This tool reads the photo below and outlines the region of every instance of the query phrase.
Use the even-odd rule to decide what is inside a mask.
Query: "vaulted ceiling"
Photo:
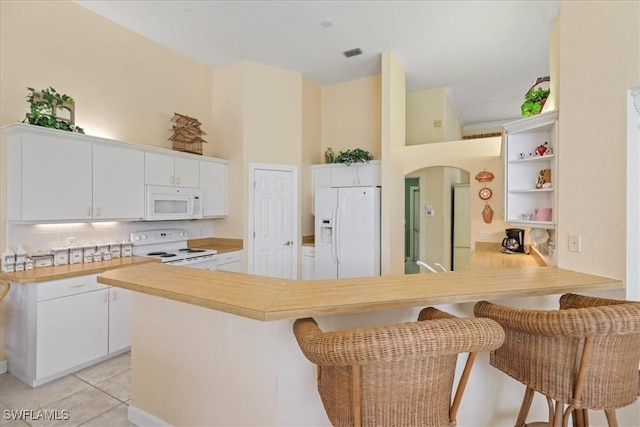
[[[478,0],[456,1],[270,1],[211,1],[132,0],[125,1],[78,0],[77,3],[119,24],[208,66],[217,67],[244,60],[270,65],[302,73],[323,86],[380,73],[380,53],[393,51],[406,73],[407,92],[444,87],[449,88],[464,125],[492,122],[503,122],[519,118],[524,94],[538,77],[549,75],[549,42],[552,26],[559,9],[560,0],[546,1],[492,1]],[[349,58],[342,52],[359,47],[363,54]]]

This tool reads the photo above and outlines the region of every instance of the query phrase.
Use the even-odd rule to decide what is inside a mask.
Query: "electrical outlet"
[[[442,127],[442,120],[434,120],[433,125],[434,123],[434,127]]]
[[[569,235],[569,251],[573,252],[577,252],[580,253],[581,251],[581,236],[579,235]]]
[[[480,240],[488,240],[489,236],[489,231],[480,231]]]
[[[432,205],[426,205],[425,208],[425,216],[435,216],[435,211]]]

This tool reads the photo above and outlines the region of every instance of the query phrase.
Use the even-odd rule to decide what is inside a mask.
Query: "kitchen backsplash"
[[[214,220],[204,219],[193,221],[166,221],[144,222],[105,222],[58,224],[20,224],[8,223],[7,245],[9,249],[16,250],[21,244],[28,253],[48,253],[52,248],[69,246],[68,239],[75,239],[75,245],[82,245],[96,243],[108,243],[114,241],[129,241],[129,233],[164,228],[186,229],[191,239],[214,236]]]

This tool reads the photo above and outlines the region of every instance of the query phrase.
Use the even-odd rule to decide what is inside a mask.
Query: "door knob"
[[[292,241],[288,241],[284,243],[284,245],[289,246],[293,244],[293,243]]]

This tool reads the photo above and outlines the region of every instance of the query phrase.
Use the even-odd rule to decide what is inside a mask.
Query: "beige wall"
[[[209,68],[123,28],[71,2],[64,1],[46,2],[18,1],[0,3],[2,41],[1,46],[0,87],[2,91],[1,125],[22,120],[29,108],[25,100],[27,86],[40,89],[52,86],[58,91],[72,96],[76,102],[76,122],[88,134],[136,143],[170,148],[171,120],[175,112],[198,118],[203,123],[202,128],[209,136],[212,132],[211,98],[212,76]],[[205,144],[205,155],[216,155],[214,144]]]
[[[215,130],[211,138],[221,157],[228,160],[228,216],[220,220],[216,228],[216,237],[239,238],[243,236],[244,216],[242,215],[244,203],[242,198],[244,186],[243,149],[243,128],[244,122],[243,115],[244,99],[243,95],[244,81],[244,63],[238,63],[223,67],[213,69],[212,108],[213,123]],[[242,259],[246,261],[246,256]]]
[[[295,166],[299,168],[302,164],[303,116],[303,78],[299,73],[246,61],[213,70],[213,113],[216,118],[217,143],[221,151],[229,161],[229,216],[216,225],[217,237],[242,237],[245,242],[245,249],[248,248],[249,188],[250,163],[256,163]],[[308,139],[318,138],[316,129],[310,121],[304,128]],[[243,258],[246,270],[248,256]],[[300,226],[300,212],[298,212],[298,222]],[[300,227],[295,231],[300,236]],[[307,89],[314,87],[307,83]]]
[[[626,131],[626,91],[640,84],[640,50],[639,41],[640,3],[619,1],[601,2],[580,2],[564,1],[559,16],[559,73],[560,77],[559,100],[559,149],[558,264],[562,267],[621,279],[625,277],[626,157],[627,136]],[[568,234],[581,234],[582,253],[568,252]]]
[[[412,145],[457,140],[461,139],[461,125],[455,106],[452,102],[448,88],[437,88],[406,93],[406,145]],[[441,121],[441,126],[437,127],[434,121]]]
[[[382,160],[381,164],[382,174],[382,187],[385,191],[382,195],[381,230],[381,270],[383,275],[404,274],[404,180],[402,152],[405,143],[406,133],[406,121],[405,116],[406,96],[405,73],[394,54],[386,51],[382,56]]]
[[[300,181],[301,189],[301,236],[314,235],[314,219],[311,213],[312,205],[312,180],[311,165],[324,162],[321,147],[321,87],[308,78],[304,77],[302,81],[302,155]]]
[[[440,120],[444,123],[444,105],[443,98],[445,95],[445,88],[431,89],[406,93],[406,145],[413,145],[444,141],[444,127],[435,127],[434,120]]]
[[[322,153],[330,146],[336,155],[348,149],[360,148],[370,152],[376,160],[381,159],[381,79],[380,75],[373,76],[328,86],[322,87],[321,128],[321,149]]]
[[[443,141],[454,141],[462,139],[462,125],[460,117],[453,101],[453,97],[449,88],[446,88],[444,102],[444,121],[443,126],[444,130],[443,137],[444,135]]]

